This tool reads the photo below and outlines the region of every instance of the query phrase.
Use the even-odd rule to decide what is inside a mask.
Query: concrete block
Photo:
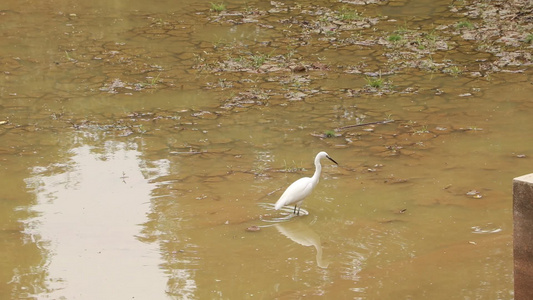
[[[514,296],[516,300],[528,299],[533,299],[533,173],[514,178],[513,183],[513,219],[514,227],[513,232],[514,276]]]

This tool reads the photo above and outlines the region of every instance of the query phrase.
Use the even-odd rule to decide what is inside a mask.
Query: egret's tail
[[[283,204],[281,200],[280,202],[281,199],[277,201],[274,207],[275,210],[279,210],[282,206],[283,208]]]

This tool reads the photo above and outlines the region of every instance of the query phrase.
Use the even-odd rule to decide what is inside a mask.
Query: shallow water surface
[[[463,42],[456,35],[449,40],[457,48],[433,53],[436,66],[432,71],[396,63],[397,46],[368,43],[367,37],[384,32],[397,32],[399,26],[425,30],[433,20],[416,17],[431,14],[441,24],[455,19],[446,2],[402,1],[369,5],[314,3],[254,3],[229,2],[226,15],[209,12],[209,2],[194,2],[189,5],[104,2],[74,5],[70,0],[49,4],[12,1],[1,12],[3,31],[11,42],[0,42],[4,74],[0,81],[0,226],[0,298],[4,299],[146,299],[294,299],[303,297],[341,299],[513,299],[512,225],[512,178],[531,172],[532,92],[530,64],[502,67],[478,76],[471,68],[493,54],[477,53],[455,75],[451,64],[462,60]],[[293,216],[291,206],[275,212],[273,205],[290,182],[314,172],[313,159],[318,151],[327,151],[340,165],[324,160],[320,183],[303,204],[301,216]],[[352,5],[364,16],[388,15],[388,21],[376,17],[378,23],[358,32],[341,31],[340,20],[329,21]],[[376,90],[369,87],[370,78],[384,78],[385,86]],[[338,32],[322,30],[339,23]],[[426,60],[431,53],[422,53],[416,60]],[[305,66],[305,71],[290,71],[296,66]]]
[[[162,262],[156,245],[142,242],[141,225],[147,221],[146,214],[150,206],[149,199],[152,188],[144,176],[149,171],[165,176],[165,161],[159,164],[162,168],[147,168],[139,158],[140,153],[135,150],[136,145],[129,145],[134,149],[127,149],[128,145],[124,143],[106,142],[103,149],[90,149],[87,145],[69,149],[70,158],[67,163],[44,167],[39,166],[34,168],[32,177],[27,179],[27,186],[34,188],[37,204],[31,207],[31,213],[36,216],[25,221],[25,235],[43,251],[45,265],[39,266],[46,275],[43,288],[51,293],[46,297],[55,298],[104,298],[111,294],[117,293],[124,296],[145,298],[165,296],[165,276],[158,266]]]

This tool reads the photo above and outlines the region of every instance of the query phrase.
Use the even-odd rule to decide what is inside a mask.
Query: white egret
[[[323,152],[319,152],[315,158],[314,163],[316,168],[313,176],[301,178],[291,184],[285,191],[276,203],[274,208],[277,210],[286,205],[295,205],[294,210],[295,214],[299,215],[300,207],[303,201],[312,191],[319,181],[321,171],[321,167],[320,160],[323,158],[327,158],[336,164],[339,164],[330,157],[327,153],[322,151]],[[298,211],[295,209],[298,208]]]

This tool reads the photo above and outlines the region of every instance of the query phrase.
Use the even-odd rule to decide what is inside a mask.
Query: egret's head
[[[318,159],[326,158],[330,160],[336,164],[338,165],[338,163],[329,156],[326,152],[322,151],[318,153],[317,158]]]

